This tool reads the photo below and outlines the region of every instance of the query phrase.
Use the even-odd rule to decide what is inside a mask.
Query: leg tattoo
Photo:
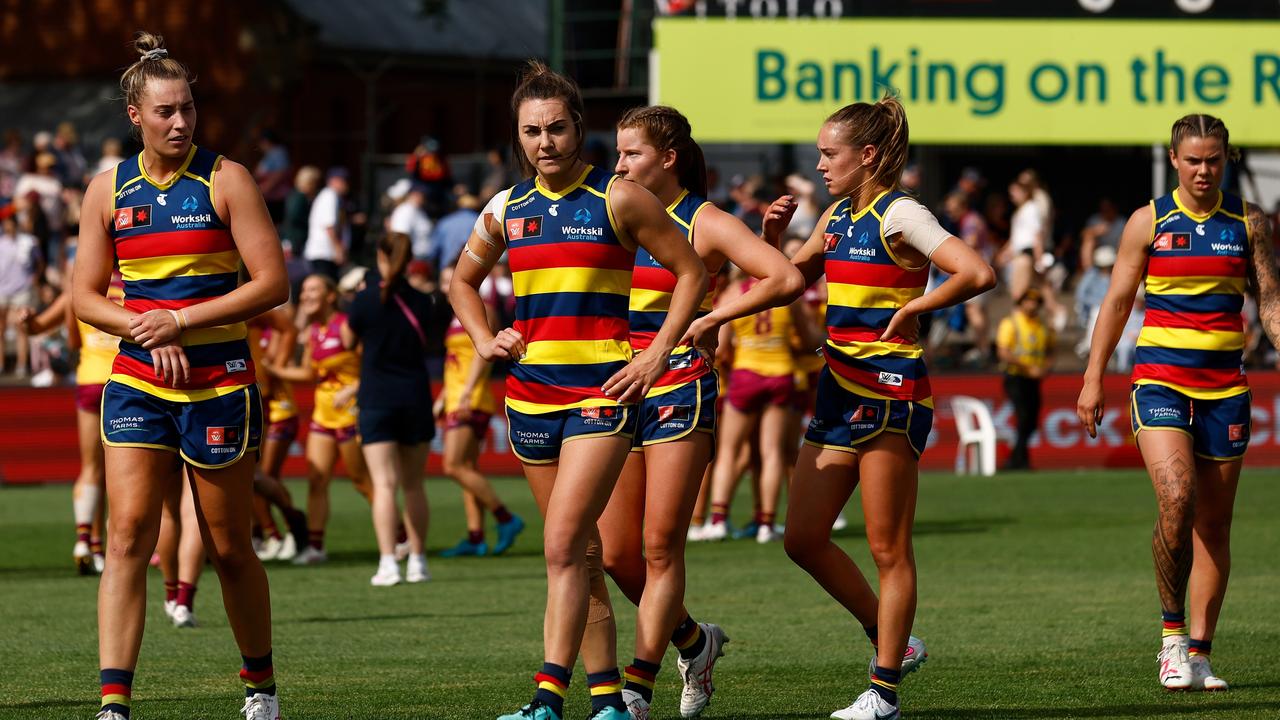
[[[1195,487],[1194,466],[1182,451],[1175,451],[1169,459],[1152,465],[1152,479],[1158,503],[1158,516],[1153,533],[1152,550],[1162,608],[1168,612],[1183,613],[1186,593],[1193,558],[1192,530],[1194,523],[1194,493]]]

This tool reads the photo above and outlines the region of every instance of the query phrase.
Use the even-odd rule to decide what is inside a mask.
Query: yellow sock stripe
[[[1162,637],[1167,637],[1183,635],[1189,635],[1188,631],[1185,625],[1173,628],[1164,628],[1162,631]]]
[[[702,633],[701,627],[696,624],[694,630],[685,641],[676,643],[677,649],[685,649],[696,643]]]
[[[1189,657],[1204,656],[1208,656],[1208,653],[1196,648],[1189,649]]]
[[[109,704],[113,704],[122,705],[127,707],[130,706],[130,696],[122,694],[108,694],[101,697],[102,708]]]
[[[627,683],[631,683],[642,686],[649,689],[653,689],[655,685],[655,681],[632,673],[624,671],[624,678]]]
[[[551,681],[543,681],[538,683],[538,689],[542,690],[546,690],[553,693],[562,698],[565,697],[565,688]]]
[[[874,676],[870,679],[873,685],[878,685],[892,691],[896,691],[898,686],[896,683],[891,683]]]
[[[243,683],[248,687],[254,689],[260,689],[269,688],[275,685],[274,676],[272,676],[258,682],[253,682],[247,679],[242,678]]]
[[[622,680],[594,685],[589,688],[591,696],[621,693],[623,686]]]

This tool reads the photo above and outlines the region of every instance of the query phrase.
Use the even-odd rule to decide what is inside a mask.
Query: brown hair
[[[1174,123],[1171,130],[1171,137],[1170,148],[1176,155],[1180,144],[1187,137],[1196,137],[1205,138],[1214,137],[1220,140],[1230,160],[1239,160],[1239,151],[1229,144],[1229,132],[1223,121],[1215,116],[1199,113],[1184,115]]]
[[[179,79],[191,83],[195,79],[183,64],[169,57],[162,36],[139,30],[131,46],[142,56],[124,71],[121,77],[120,86],[126,105],[139,106],[148,82],[153,79],[160,80]]]
[[[573,158],[579,156],[585,139],[584,120],[584,105],[580,89],[574,80],[552,70],[539,60],[529,60],[511,99],[512,129],[512,147],[521,169],[526,177],[534,175],[536,171],[527,158],[520,141],[518,113],[522,104],[529,100],[561,100],[565,105],[574,125],[579,142],[573,153]]]
[[[383,304],[387,303],[396,287],[404,280],[406,268],[410,260],[410,238],[403,233],[389,232],[378,241],[377,250],[386,256],[390,266],[387,276],[383,278],[383,282],[380,292],[380,299]]]
[[[676,169],[679,185],[705,198],[708,193],[708,178],[702,148],[691,138],[691,126],[686,117],[673,107],[659,105],[633,108],[626,111],[618,123],[617,129],[636,129],[642,131],[646,139],[660,152],[676,151]]]
[[[877,148],[876,166],[868,182],[873,186],[897,187],[903,170],[908,160],[909,142],[909,131],[905,110],[897,96],[891,93],[887,93],[875,104],[858,102],[848,105],[831,114],[825,122],[843,126],[842,141],[856,148],[871,144]]]

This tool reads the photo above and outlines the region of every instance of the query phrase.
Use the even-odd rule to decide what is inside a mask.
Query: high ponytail
[[[897,188],[908,158],[909,148],[909,130],[905,109],[896,95],[887,92],[877,103],[852,103],[831,114],[825,122],[843,126],[842,140],[853,148],[871,145],[877,148],[875,168],[866,182],[874,187]]]
[[[170,57],[162,36],[139,30],[131,46],[142,56],[126,69],[121,77],[120,87],[126,106],[140,106],[147,84],[151,80],[164,80],[177,79],[192,83],[195,79],[183,64]]]
[[[618,122],[617,129],[636,129],[642,131],[646,139],[660,152],[676,151],[676,171],[680,186],[704,198],[708,193],[708,181],[704,155],[699,145],[692,139],[690,123],[685,116],[673,107],[665,106],[648,106],[629,109]]]
[[[410,238],[403,233],[389,232],[378,241],[377,250],[386,256],[388,263],[388,271],[383,280],[380,290],[380,300],[384,305],[388,302],[399,284],[405,281],[405,272],[410,259]]]

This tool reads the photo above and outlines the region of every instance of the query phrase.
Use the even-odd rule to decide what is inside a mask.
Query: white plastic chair
[[[997,436],[991,412],[983,402],[970,396],[955,396],[950,400],[959,439],[956,462],[956,474],[973,474],[975,470],[982,476],[994,476],[996,472],[996,450]]]

